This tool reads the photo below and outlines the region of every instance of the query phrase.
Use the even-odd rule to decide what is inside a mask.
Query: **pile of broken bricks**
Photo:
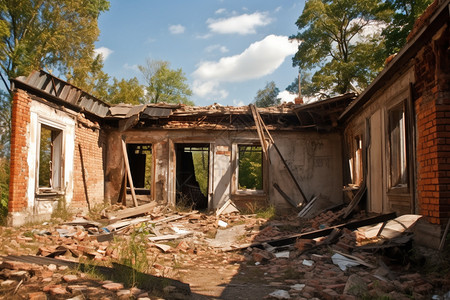
[[[394,263],[386,254],[390,247],[390,239],[383,239],[383,234],[389,235],[390,226],[382,222],[375,228],[366,228],[364,232],[350,226],[342,226],[341,211],[328,211],[308,220],[290,216],[274,220],[268,220],[252,215],[242,215],[238,213],[215,215],[196,212],[180,213],[154,208],[149,213],[122,218],[110,218],[99,223],[80,216],[70,222],[49,223],[16,229],[0,227],[1,256],[0,277],[0,299],[7,299],[15,295],[20,299],[45,299],[50,296],[59,299],[94,299],[103,297],[113,299],[155,299],[155,294],[167,298],[188,298],[185,286],[174,282],[157,291],[151,288],[133,287],[102,278],[94,278],[85,270],[57,264],[61,261],[77,263],[89,261],[110,268],[112,262],[120,261],[121,248],[128,243],[136,231],[140,234],[149,262],[148,274],[180,280],[188,271],[183,266],[198,266],[198,262],[226,265],[240,263],[239,272],[246,273],[250,269],[257,269],[265,275],[258,279],[265,285],[273,288],[273,292],[266,295],[266,299],[351,299],[388,297],[392,299],[428,299],[433,295],[437,299],[445,299],[444,295],[450,296],[450,276],[427,276],[419,274],[417,270]],[[396,250],[410,246],[410,233],[401,233],[402,242],[394,245]],[[31,256],[31,262],[14,262],[24,256]],[[40,259],[56,259],[56,263],[41,264]],[[364,220],[365,215],[361,212],[355,219]],[[347,221],[347,225],[360,223]],[[126,208],[116,214],[126,213]]]

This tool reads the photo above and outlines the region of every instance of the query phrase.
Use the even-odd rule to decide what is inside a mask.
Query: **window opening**
[[[151,194],[152,180],[152,144],[127,144],[127,151],[131,174],[136,194]],[[129,184],[127,181],[127,185],[129,188]]]
[[[176,196],[176,201],[178,206],[191,207],[197,209],[208,209],[208,189],[209,167],[209,150],[210,148],[208,144],[176,144],[176,187],[177,191]]]
[[[261,146],[251,145],[238,145],[238,187],[239,190],[262,190],[263,188],[262,152]]]
[[[61,178],[62,174],[61,170],[62,154],[62,132],[63,131],[42,125],[41,124],[40,133],[39,155],[38,178],[38,186],[40,191],[51,190],[57,190],[61,188]]]
[[[362,150],[362,140],[361,136],[356,136],[355,139],[355,173],[354,184],[360,186],[363,180],[363,171]]]
[[[390,187],[406,187],[408,180],[407,160],[406,151],[406,143],[405,120],[404,106],[401,104],[390,110],[388,114],[389,116],[389,145],[390,167]]]

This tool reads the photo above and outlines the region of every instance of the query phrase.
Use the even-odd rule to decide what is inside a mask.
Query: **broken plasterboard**
[[[216,215],[217,216],[221,215],[222,214],[227,214],[235,212],[239,212],[239,211],[236,207],[234,203],[230,200],[229,200],[225,202],[225,203],[221,208],[217,210]]]
[[[423,216],[420,215],[403,215],[392,220],[386,222],[386,224],[382,230],[380,235],[386,238],[391,239],[400,236],[404,232],[413,227],[416,222]],[[358,228],[358,231],[362,233],[368,239],[376,237],[379,233],[380,230],[384,223],[380,223],[373,226],[367,226]]]

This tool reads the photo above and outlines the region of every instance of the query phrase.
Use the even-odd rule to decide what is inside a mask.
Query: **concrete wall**
[[[198,130],[164,130],[145,129],[122,132],[111,131],[108,136],[108,144],[106,167],[105,198],[113,204],[117,201],[124,172],[121,143],[122,138],[127,143],[153,144],[153,179],[152,200],[166,203],[175,204],[175,184],[176,164],[175,145],[179,143],[208,143],[210,148],[209,209],[215,209],[221,207],[227,200],[231,199],[239,206],[244,207],[249,202],[266,203],[270,202],[280,209],[291,209],[291,207],[273,187],[275,182],[293,199],[302,199],[283,164],[274,149],[269,149],[271,164],[265,164],[264,172],[265,192],[243,191],[238,191],[236,187],[236,158],[237,144],[259,143],[257,132],[249,131],[220,131]],[[314,195],[320,194],[329,199],[330,204],[342,202],[342,179],[341,146],[340,137],[338,133],[326,134],[311,132],[276,131],[272,133],[274,140],[300,184],[308,200]]]

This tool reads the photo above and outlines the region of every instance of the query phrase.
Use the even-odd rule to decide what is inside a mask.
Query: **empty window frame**
[[[353,184],[360,186],[363,180],[363,166],[362,151],[363,143],[362,136],[356,136],[354,139],[354,171]]]
[[[388,123],[389,167],[389,188],[407,187],[408,183],[408,169],[407,162],[406,139],[406,129],[405,127],[406,123],[404,102],[388,110]]]
[[[41,124],[40,126],[39,153],[37,171],[38,192],[58,191],[62,189],[63,160],[62,155],[62,149],[63,131],[52,127]]]
[[[131,174],[132,175],[133,183],[137,193],[142,194],[151,194],[152,182],[153,167],[152,158],[152,144],[127,144],[127,151]]]
[[[242,191],[249,190],[263,190],[263,158],[262,147],[258,145],[245,145],[241,144],[238,145],[237,166],[237,180],[238,190]]]

